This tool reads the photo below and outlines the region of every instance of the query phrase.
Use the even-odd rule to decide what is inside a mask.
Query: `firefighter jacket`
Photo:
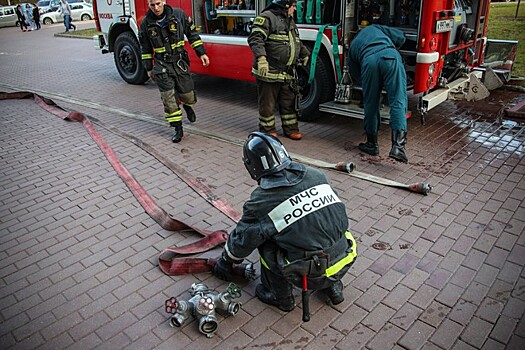
[[[203,43],[191,19],[180,8],[173,8],[168,5],[164,5],[164,16],[161,20],[150,10],[148,10],[140,25],[139,36],[143,65],[147,71],[153,70],[153,62],[163,64],[176,63],[182,58],[189,66],[189,59],[187,53],[184,48],[184,34],[199,57],[206,53]]]
[[[252,70],[252,74],[258,79],[269,82],[294,80],[294,75],[293,70],[296,66],[299,60],[309,56],[309,51],[300,40],[298,28],[292,18],[286,16],[281,8],[265,10],[258,16],[254,20],[251,33],[248,38],[248,42],[253,52],[255,58]],[[269,64],[269,71],[267,75],[263,77],[258,72],[257,58],[261,56],[265,56]]]
[[[308,257],[308,252],[324,251],[330,254],[330,264],[326,277],[335,274],[354,261],[356,254],[355,241],[348,231],[348,219],[346,213],[345,206],[329,184],[324,173],[316,169],[300,165],[304,172],[304,176],[301,181],[292,185],[269,188],[259,186],[252,192],[251,197],[243,206],[243,214],[235,229],[230,234],[226,243],[224,253],[232,260],[239,263],[256,249],[269,241],[278,248],[286,261],[291,262]],[[272,269],[271,265],[275,266],[275,262],[265,262],[261,255],[261,262],[267,269]],[[272,263],[269,267],[266,263]]]

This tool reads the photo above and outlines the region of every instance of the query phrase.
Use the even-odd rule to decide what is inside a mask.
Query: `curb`
[[[71,34],[63,33],[55,33],[54,36],[57,37],[75,38],[76,39],[87,39],[92,40],[93,37],[91,36],[72,35]]]

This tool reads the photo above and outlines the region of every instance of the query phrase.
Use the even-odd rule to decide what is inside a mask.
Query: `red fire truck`
[[[488,91],[480,82],[485,70],[480,68],[487,45],[486,33],[491,0],[307,0],[297,2],[296,20],[302,41],[312,50],[311,66],[298,69],[299,84],[302,88],[301,106],[302,110],[301,120],[312,120],[320,115],[319,111],[362,118],[362,110],[359,106],[359,87],[350,88],[352,98],[340,99],[342,74],[351,40],[361,27],[375,23],[396,27],[405,33],[407,40],[401,51],[407,73],[408,89],[420,95],[418,109],[423,114],[449,98],[479,99],[488,96]],[[191,67],[193,73],[249,81],[255,81],[250,72],[253,56],[247,42],[252,22],[271,0],[167,0],[168,5],[182,8],[193,20],[199,31],[212,63],[207,68],[195,63]],[[142,84],[149,79],[141,63],[141,56],[137,36],[139,25],[148,8],[146,0],[93,0],[97,28],[102,34],[94,37],[96,47],[104,53],[113,52],[115,64],[122,78],[130,84]],[[187,46],[192,62],[197,62],[194,50]],[[517,43],[512,50],[515,55]],[[508,70],[503,73],[511,75]]]

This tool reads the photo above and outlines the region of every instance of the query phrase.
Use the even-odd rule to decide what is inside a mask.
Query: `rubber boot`
[[[398,161],[406,163],[408,161],[407,157],[405,153],[405,147],[407,139],[407,132],[402,130],[392,130],[392,147],[390,152],[389,157],[394,159]]]
[[[328,288],[325,289],[326,293],[330,300],[333,305],[337,305],[343,302],[344,301],[343,290],[343,284],[341,280],[339,280],[333,284]]]
[[[193,123],[196,121],[196,115],[192,107],[188,105],[184,104],[183,103],[183,107],[186,112],[187,117],[190,122]]]
[[[358,147],[362,152],[375,156],[379,154],[379,146],[377,140],[378,134],[370,134],[366,134],[367,138],[367,142],[365,143],[360,143]]]
[[[174,127],[175,131],[171,139],[173,143],[177,143],[181,141],[183,136],[183,132],[182,121],[178,121],[180,122],[176,122],[172,123]]]
[[[255,291],[256,295],[263,303],[278,307],[281,310],[285,312],[291,312],[295,307],[295,300],[292,294],[291,296],[285,297],[276,298],[271,291],[270,291],[262,284],[258,284]]]

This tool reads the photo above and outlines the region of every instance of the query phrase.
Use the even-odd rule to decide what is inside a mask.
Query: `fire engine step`
[[[353,103],[345,104],[337,103],[333,101],[329,101],[319,105],[319,110],[322,112],[331,113],[355,118],[364,119],[364,109]],[[381,110],[381,119],[382,123],[388,123],[390,118],[389,113],[389,106],[383,106]]]

